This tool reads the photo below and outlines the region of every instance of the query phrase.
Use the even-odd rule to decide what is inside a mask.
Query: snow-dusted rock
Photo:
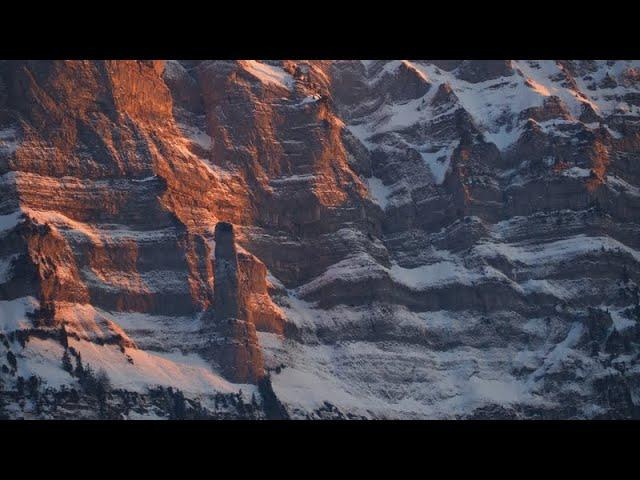
[[[0,390],[9,417],[262,418],[273,413],[304,418],[637,418],[639,397],[640,282],[640,63],[636,61],[269,61],[0,61],[0,263]],[[214,228],[229,224],[234,232],[224,256]],[[88,368],[111,380],[105,396],[85,372]]]

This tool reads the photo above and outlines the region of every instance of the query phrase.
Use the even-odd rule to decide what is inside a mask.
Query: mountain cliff
[[[0,61],[0,415],[16,418],[638,418],[640,395],[640,62],[634,61]]]

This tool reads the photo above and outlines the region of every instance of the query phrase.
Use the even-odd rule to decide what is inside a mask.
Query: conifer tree
[[[74,369],[71,360],[71,359],[67,349],[65,351],[62,358],[62,365],[64,370],[70,373],[72,373]]]

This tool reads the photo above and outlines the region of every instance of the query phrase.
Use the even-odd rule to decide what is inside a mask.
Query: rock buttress
[[[230,380],[237,383],[257,383],[264,375],[262,352],[258,344],[256,332],[248,304],[248,280],[239,265],[235,242],[233,225],[225,222],[219,222],[215,229],[215,251],[214,320],[217,331],[222,339],[217,353],[217,358],[225,376]]]

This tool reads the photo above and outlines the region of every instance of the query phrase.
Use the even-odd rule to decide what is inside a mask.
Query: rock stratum
[[[640,61],[237,61],[0,61],[0,417],[18,418],[640,418]]]

